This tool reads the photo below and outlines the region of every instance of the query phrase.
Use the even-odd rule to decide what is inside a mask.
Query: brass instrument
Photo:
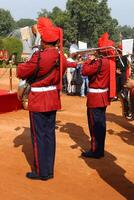
[[[70,54],[72,57],[81,54],[79,55],[83,54],[90,53],[90,55],[93,55],[98,58],[114,58],[119,57],[119,59],[122,65],[124,65],[120,55],[122,52],[122,50],[113,46],[104,46],[106,47],[91,48],[85,49],[86,50],[81,50],[75,49],[77,50]],[[104,50],[108,52],[108,50],[113,50],[115,51],[115,55],[105,55],[101,54],[101,50],[103,53],[103,49]]]
[[[112,49],[116,51],[116,48],[112,46],[108,46],[104,47],[100,47],[94,48],[83,49],[85,50],[81,49],[76,49],[76,51],[71,54],[74,54],[84,53],[91,52],[100,51],[101,50]]]
[[[118,51],[123,51],[118,48],[113,47],[115,46],[106,46],[104,47],[90,48],[86,49],[82,50],[84,49],[76,49],[76,51],[72,51],[74,52],[70,54],[74,55],[72,54],[84,54],[89,52],[94,55],[97,51],[100,52],[98,51],[105,50],[110,50],[110,49],[115,51],[116,54],[117,52],[117,56],[119,54]]]

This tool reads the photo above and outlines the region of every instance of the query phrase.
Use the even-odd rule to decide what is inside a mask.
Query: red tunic
[[[39,81],[32,84],[31,83],[31,87],[39,87],[56,86],[57,89],[49,91],[33,92],[31,91],[28,98],[28,107],[30,111],[37,112],[46,112],[61,109],[61,104],[59,92],[58,87],[60,77],[59,68],[60,67],[55,67],[55,68],[48,77],[44,78],[44,79]],[[54,66],[56,61],[59,57],[58,49],[55,48],[55,47],[51,47],[46,49],[40,53],[40,65],[39,63],[40,68],[39,72],[36,77],[39,77],[43,75],[48,73],[53,66]],[[35,70],[37,64],[38,56],[38,52],[35,52],[32,57],[28,62],[24,63],[18,65],[17,72],[17,77],[21,79],[26,79],[30,77],[33,73]],[[69,63],[63,55],[63,75],[67,67],[76,67],[77,63]]]
[[[105,90],[107,89],[109,90],[110,74],[110,67],[109,60],[105,58],[102,59],[102,64],[100,72],[96,75],[98,68],[100,62],[97,60],[93,62],[91,62],[91,60],[86,61],[83,65],[82,71],[82,75],[90,77],[89,78],[89,88],[96,89],[101,89]],[[107,91],[106,92],[102,92],[98,93],[94,92],[88,92],[87,97],[87,107],[92,108],[100,107],[104,107],[110,104],[109,97],[109,91]]]

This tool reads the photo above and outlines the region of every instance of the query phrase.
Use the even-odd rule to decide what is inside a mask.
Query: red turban
[[[41,32],[40,32],[42,39],[44,42],[49,42],[47,43],[51,42],[49,43],[53,42],[58,41],[56,40],[60,39],[60,33],[59,28],[55,27],[50,27],[52,28],[48,28]]]
[[[40,17],[38,20],[37,25],[38,30],[41,36],[42,40],[49,43],[57,41],[59,38],[60,40],[60,33],[59,28],[55,27],[54,26],[52,22],[49,18]]]
[[[53,27],[53,23],[52,22],[49,18],[45,17],[40,17],[39,19],[38,17],[37,27],[39,32],[46,28],[51,27]]]
[[[98,47],[103,47],[107,46],[107,43],[109,36],[107,32],[106,32],[102,35],[101,36],[98,40]]]
[[[106,47],[113,46],[114,48],[115,43],[113,42],[115,41],[109,40],[109,34],[106,32],[102,35],[101,36],[98,40],[98,47],[102,48],[100,47]],[[114,55],[115,53],[115,52],[112,48],[110,49],[111,48],[108,49],[100,50],[101,52],[106,54],[107,52],[107,55]]]

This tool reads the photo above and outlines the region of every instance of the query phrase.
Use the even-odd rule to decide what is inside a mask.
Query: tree
[[[27,26],[31,26],[37,23],[35,20],[31,19],[27,19],[21,18],[23,19],[18,20],[16,23],[17,28],[21,28]]]
[[[42,9],[41,12],[38,12],[38,17],[48,17],[52,20],[55,25],[60,27],[63,28],[64,28],[65,21],[66,15],[66,13],[59,8],[58,7],[54,7],[52,11],[53,12],[49,12],[45,9]]]
[[[8,50],[9,54],[9,56],[10,56],[15,53],[16,55],[17,53],[17,58],[20,59],[22,52],[23,48],[22,43],[21,41],[15,38],[4,38],[3,41],[4,45],[4,49],[7,50]]]
[[[38,13],[38,17],[48,17],[50,13],[51,12],[49,12],[45,9],[41,9],[40,13],[39,11]]]
[[[112,9],[108,8],[107,0],[101,0],[99,4],[98,5],[98,10],[99,10],[97,18],[98,18],[97,23],[98,35],[104,33],[104,32],[108,32],[113,40],[117,41],[118,39],[119,32],[118,27],[118,23],[117,19],[113,19],[111,16],[111,10]]]
[[[0,37],[0,49],[1,51],[4,47],[3,38]]]
[[[6,36],[13,30],[15,26],[15,22],[10,13],[8,10],[0,9],[0,36]]]
[[[58,7],[54,7],[51,13],[49,13],[49,17],[51,18],[55,25],[60,27],[63,28],[64,28],[65,20],[65,15],[64,11],[63,11],[59,8]]]
[[[131,28],[130,26],[124,25],[126,26],[119,26],[119,31],[122,35],[123,39],[133,39],[134,37],[134,28]]]
[[[53,8],[52,12],[48,12],[46,9],[42,9],[42,10],[39,14],[39,16],[46,16],[50,17],[56,26],[60,26],[64,31],[64,37],[66,41],[66,45],[70,42],[74,41],[78,42],[80,40],[88,43],[89,46],[93,47],[97,45],[98,38],[105,32],[108,32],[112,40],[117,41],[119,40],[119,33],[120,33],[117,19],[112,18],[111,15],[111,10],[108,6],[107,0],[68,0],[66,6],[66,10],[62,11],[60,8],[56,7]]]
[[[64,33],[64,40],[66,47],[68,43],[68,39],[69,40],[71,39],[72,41],[75,35],[71,33],[74,33],[75,31],[73,27],[71,26],[70,17],[66,11],[62,11],[60,8],[56,7],[55,6],[50,14],[49,12],[49,16],[52,20],[55,25],[62,28]]]
[[[69,20],[71,24],[71,25],[74,29],[74,33],[71,33],[75,35],[75,38],[78,42],[78,40],[82,40],[86,42],[91,46],[93,46],[97,44],[98,37],[103,33],[107,31],[111,35],[114,37],[113,34],[118,32],[117,25],[118,27],[118,22],[110,16],[110,9],[109,9],[107,4],[107,0],[100,0],[102,1],[96,0],[68,0],[67,5],[67,11],[69,15]]]

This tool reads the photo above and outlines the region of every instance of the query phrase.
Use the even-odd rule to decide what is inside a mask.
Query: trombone
[[[100,58],[112,58],[119,57],[120,61],[123,67],[124,65],[124,64],[121,58],[120,53],[122,53],[122,50],[118,48],[111,46],[104,46],[106,47],[91,48],[86,49],[82,50],[84,49],[78,49],[80,50],[77,49],[72,53],[69,54],[73,56],[74,55],[83,54],[90,53],[90,55],[94,55]],[[103,55],[99,53],[102,49],[102,51],[105,50],[111,50],[115,51],[115,55]],[[99,54],[100,55],[96,55],[97,51]]]
[[[111,49],[115,51],[118,57],[119,52],[118,54],[118,51],[122,51],[121,52],[123,51],[118,48],[116,48],[112,46],[107,46],[105,47],[92,48],[84,49],[85,50],[81,49],[77,50],[79,49],[74,49],[76,50],[72,52],[74,53],[70,53],[71,55],[84,54],[90,52],[91,52],[91,55],[95,55],[97,51],[100,52],[98,51],[105,50],[110,50]],[[106,56],[104,56],[104,57],[108,57]],[[116,56],[115,54],[114,56]],[[109,57],[109,54],[108,56]]]

